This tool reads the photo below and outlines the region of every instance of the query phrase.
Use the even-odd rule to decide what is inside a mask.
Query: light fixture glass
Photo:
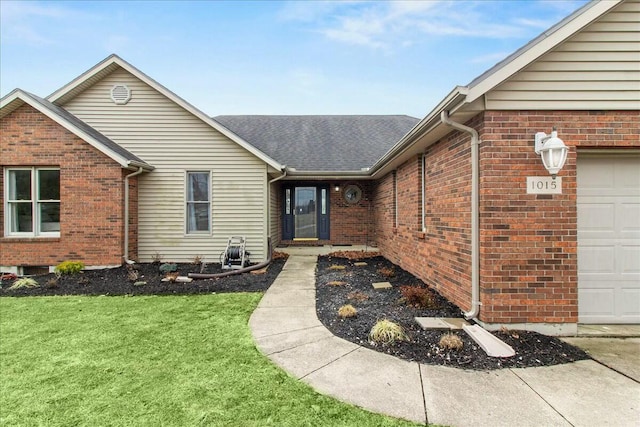
[[[334,191],[338,192],[340,191],[340,187],[339,185],[335,185],[334,187]]]
[[[556,129],[554,128],[550,136],[542,132],[535,133],[535,152],[540,155],[544,166],[554,178],[563,167],[566,161],[568,153],[568,148],[564,143],[557,135]]]

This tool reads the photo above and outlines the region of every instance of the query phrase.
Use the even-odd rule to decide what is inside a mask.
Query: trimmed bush
[[[84,262],[76,261],[64,261],[59,264],[55,267],[54,271],[56,275],[73,275],[78,273],[85,268]]]
[[[340,307],[338,311],[338,316],[341,318],[351,318],[357,316],[357,310],[353,305],[349,304]]]
[[[439,341],[439,347],[446,350],[453,350],[455,351],[463,349],[463,342],[461,338],[457,335],[452,333],[448,333],[443,335],[442,335]]]

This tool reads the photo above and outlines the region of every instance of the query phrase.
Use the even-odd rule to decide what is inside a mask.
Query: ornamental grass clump
[[[348,318],[352,318],[356,316],[357,316],[357,310],[354,306],[350,304],[346,304],[346,305],[341,306],[338,311],[338,316],[343,319]]]
[[[28,277],[24,277],[16,280],[9,288],[11,290],[26,288],[35,288],[39,287],[39,286],[38,282],[34,279]]]
[[[393,344],[398,341],[407,341],[408,339],[402,327],[398,324],[384,318],[376,323],[371,330],[369,336],[372,341],[379,344]]]
[[[457,335],[452,333],[449,333],[442,335],[439,341],[439,347],[445,350],[450,350],[457,351],[463,349],[463,342],[461,338]]]
[[[68,275],[73,275],[78,273],[85,268],[84,262],[76,261],[63,261],[55,267],[54,271],[57,276]]]

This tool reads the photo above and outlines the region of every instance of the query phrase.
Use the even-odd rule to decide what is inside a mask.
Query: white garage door
[[[640,323],[640,155],[610,156],[603,155],[599,157],[579,155],[577,166],[578,275],[579,323]]]

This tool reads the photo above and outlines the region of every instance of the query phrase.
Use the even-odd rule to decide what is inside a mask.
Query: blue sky
[[[435,1],[350,1],[332,2],[310,1],[208,1],[186,2],[72,1],[66,2],[1,0],[0,5],[0,92],[3,96],[18,87],[41,96],[47,96],[114,52],[209,115],[232,114],[406,114],[422,118],[457,85],[464,85],[499,61],[584,4],[585,0]]]

